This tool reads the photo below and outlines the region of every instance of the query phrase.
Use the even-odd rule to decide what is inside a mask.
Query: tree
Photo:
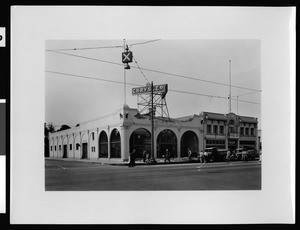
[[[70,126],[63,124],[65,125],[62,125],[60,129],[57,131],[61,131],[66,130],[72,128]]]

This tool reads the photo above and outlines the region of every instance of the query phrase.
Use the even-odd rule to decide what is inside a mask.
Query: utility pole
[[[124,104],[126,104],[126,68],[124,63]],[[124,53],[125,51],[125,38],[124,40]]]
[[[155,164],[156,162],[155,158],[154,157],[154,114],[153,97],[153,81],[151,81],[151,164]]]
[[[231,113],[231,60],[229,60],[229,113]]]

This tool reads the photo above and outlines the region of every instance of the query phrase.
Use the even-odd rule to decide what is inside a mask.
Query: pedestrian
[[[244,151],[245,157],[244,155],[245,161],[246,162],[248,162],[248,154],[247,150]]]
[[[230,150],[228,150],[226,154],[226,162],[229,163],[231,154]]]
[[[146,161],[147,165],[150,165],[151,161],[151,158],[150,153],[147,153]]]
[[[191,158],[192,152],[188,147],[188,155],[189,161],[193,160]]]
[[[144,150],[142,154],[143,158],[143,162],[146,162],[146,150]]]
[[[128,167],[134,167],[135,163],[135,152],[136,152],[134,148],[133,150],[130,154],[129,164]]]
[[[200,163],[205,163],[204,155],[203,151],[200,151]]]
[[[170,163],[170,154],[168,149],[166,149],[165,159],[164,163],[165,162],[168,160]]]
[[[208,152],[204,151],[204,163],[206,163],[208,158]]]
[[[259,162],[263,161],[262,160],[262,151],[260,149],[259,156]]]

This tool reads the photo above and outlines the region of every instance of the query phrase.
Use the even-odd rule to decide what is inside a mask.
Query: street
[[[142,165],[137,165],[131,169],[125,165],[107,165],[96,163],[53,160],[45,159],[45,190],[48,191],[147,191],[186,190],[261,190],[261,163],[257,161],[249,161],[248,163],[236,162],[227,163],[225,162],[201,164],[197,163],[174,164]]]

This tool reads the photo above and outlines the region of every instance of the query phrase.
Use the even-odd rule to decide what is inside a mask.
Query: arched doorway
[[[103,131],[100,133],[99,140],[99,152],[98,157],[101,158],[108,158],[108,139],[107,135],[105,131]]]
[[[188,155],[188,147],[192,152],[193,154],[197,154],[199,149],[199,145],[198,138],[195,132],[191,131],[187,131],[182,135],[181,140],[181,157],[187,157]]]
[[[119,131],[117,129],[113,129],[110,137],[110,147],[111,153],[110,157],[113,158],[121,158],[121,140]]]
[[[166,149],[168,149],[171,155],[171,158],[177,157],[177,140],[176,136],[174,132],[168,129],[164,129],[166,130],[161,131],[158,136],[157,139],[157,158],[161,158],[165,155]]]
[[[131,134],[130,139],[130,152],[132,152],[134,148],[136,151],[136,158],[141,158],[143,157],[142,154],[145,149],[149,154],[151,151],[151,135],[149,131],[143,128],[138,128],[140,129],[137,129]]]

